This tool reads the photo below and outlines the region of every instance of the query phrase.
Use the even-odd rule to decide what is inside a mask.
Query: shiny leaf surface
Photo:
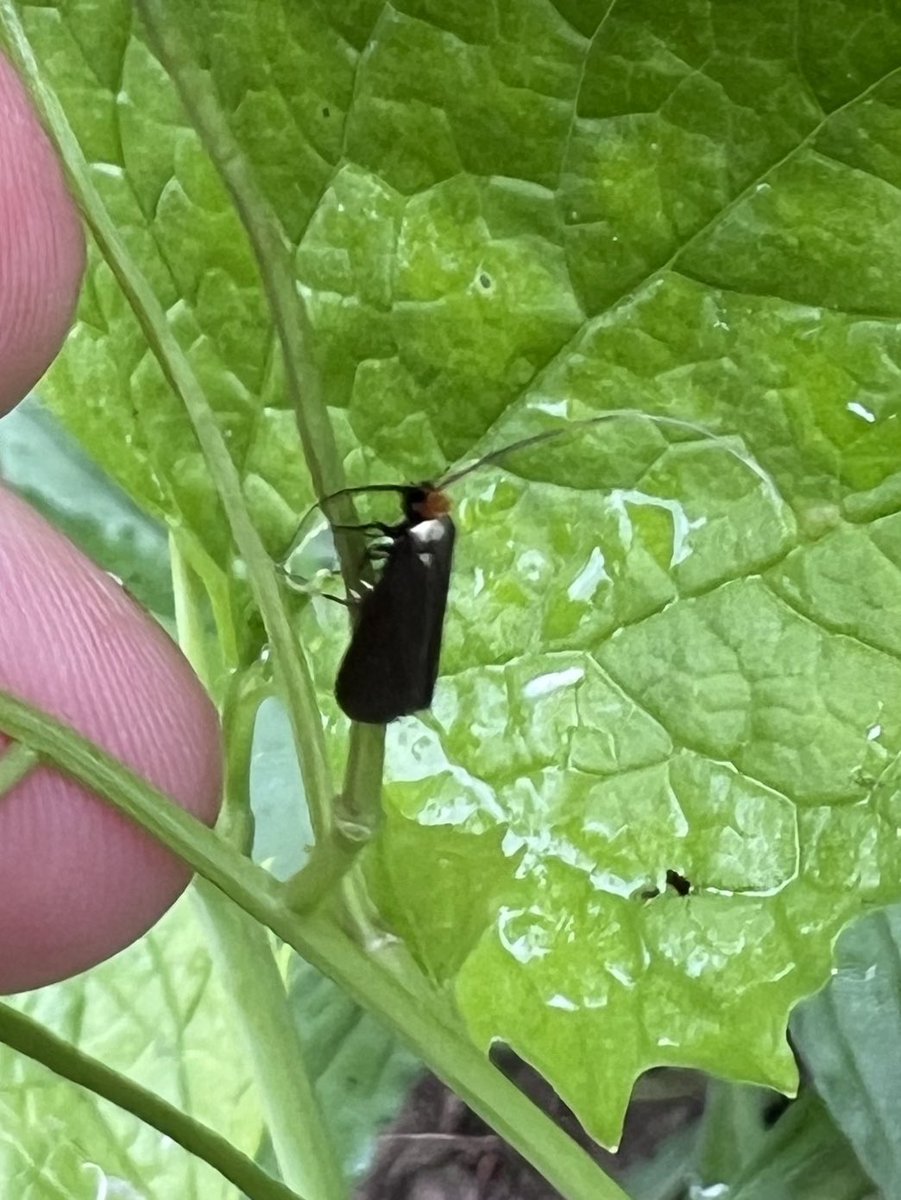
[[[556,421],[622,407],[689,420],[719,435],[714,441],[624,419],[463,479],[455,492],[461,539],[435,710],[390,729],[385,825],[369,866],[383,912],[435,978],[453,989],[475,1038],[504,1040],[543,1070],[596,1136],[614,1143],[632,1082],[650,1064],[683,1063],[790,1090],[796,1078],[784,1031],[791,1006],[826,980],[833,937],[863,907],[897,898],[901,669],[898,662],[899,464],[901,16],[891,8],[844,3],[678,5],[678,15],[646,0],[496,4],[364,1],[338,10],[302,4],[171,6],[188,59],[203,65],[230,127],[293,248],[301,290],[308,297],[332,413],[353,482],[427,477],[454,460]],[[213,164],[225,148],[200,145],[164,73],[122,7],[22,6],[21,12],[135,258],[151,279],[229,438],[250,508],[271,549],[285,545],[309,494],[254,260]],[[225,533],[195,441],[107,267],[98,264],[53,389],[66,420],[142,503],[189,527],[226,564]],[[303,631],[327,697],[347,623],[327,609]],[[669,868],[693,883],[687,898],[661,889]]]

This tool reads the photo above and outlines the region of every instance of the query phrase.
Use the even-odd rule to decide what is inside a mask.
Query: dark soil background
[[[366,1181],[356,1192],[355,1200],[559,1200],[559,1193],[436,1078],[426,1075],[413,1090],[394,1124],[381,1136],[376,1161]],[[614,1179],[640,1160],[652,1157],[660,1143],[676,1132],[696,1122],[703,1111],[706,1086],[705,1076],[694,1071],[654,1070],[640,1080],[628,1112],[622,1144],[615,1156],[600,1149],[588,1138],[572,1114],[546,1082],[521,1060],[506,1052],[495,1056],[496,1064],[587,1151]]]

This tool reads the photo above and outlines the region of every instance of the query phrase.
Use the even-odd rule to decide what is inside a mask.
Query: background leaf
[[[196,925],[194,900],[184,899],[139,943],[82,977],[20,997],[20,1007],[81,1049],[147,1086],[266,1162],[267,1170],[279,1174],[264,1132],[256,1086],[235,1028],[236,1017],[222,990],[208,925]],[[235,1194],[219,1175],[132,1118],[3,1047],[4,1066],[4,1137],[0,1151],[0,1179],[24,1198],[104,1194],[140,1198],[167,1194],[210,1200]],[[38,403],[30,400],[0,422],[0,471],[87,553],[135,587],[141,599],[171,614],[172,596],[165,531],[132,502]],[[321,976],[294,959],[288,1000],[315,1061],[317,1084],[338,1137],[340,1160],[349,1178],[358,1175],[370,1159],[379,1129],[395,1111],[410,1077],[422,1068],[398,1043]],[[255,823],[254,857],[285,879],[302,865],[313,838],[297,821],[307,816],[283,707],[271,696],[261,704],[254,730],[250,783]]]
[[[901,1040],[901,985],[899,979],[901,932],[901,910],[895,906],[861,921],[842,935],[837,948],[837,970],[826,989],[800,1006],[791,1023],[799,1051],[813,1073],[816,1087],[835,1123],[850,1142],[865,1168],[887,1197],[899,1191],[899,1135],[894,1117],[901,1088],[901,1073],[891,1049]]]
[[[878,1194],[858,1164],[850,1147],[837,1132],[825,1110],[809,1092],[791,1108],[775,1127],[755,1160],[728,1194],[736,1200],[879,1200]]]
[[[167,540],[164,528],[149,516],[91,460],[52,414],[32,396],[0,420],[0,477],[19,492],[83,549],[95,562],[118,575],[133,594],[159,617],[172,619],[174,612]]]
[[[851,2],[679,5],[678,17],[647,1],[496,5],[408,0],[394,6],[361,2],[334,14],[315,3],[171,6],[187,56],[207,73],[221,108],[292,245],[350,478],[426,477],[461,455],[567,418],[624,406],[701,423],[722,438],[685,440],[644,422],[622,421],[462,480],[455,494],[462,532],[438,696],[432,714],[390,729],[385,826],[369,865],[382,910],[438,982],[451,988],[478,1041],[504,1040],[543,1071],[598,1138],[614,1143],[633,1079],[651,1064],[688,1064],[785,1089],[796,1081],[784,1030],[790,1008],[827,978],[833,937],[862,907],[898,898],[899,635],[894,615],[901,548],[898,402],[900,14]],[[75,3],[20,10],[136,261],[151,279],[227,433],[254,516],[273,551],[285,545],[308,492],[255,265],[217,174],[125,5],[100,10]],[[106,267],[97,264],[51,393],[65,420],[144,505],[187,527],[229,568],[225,530],[191,434]],[[302,634],[327,696],[347,627],[342,613],[308,608]],[[670,868],[692,880],[693,894],[644,899]]]
[[[332,1139],[348,1180],[358,1179],[371,1164],[377,1135],[395,1116],[411,1083],[424,1069],[394,1034],[347,996],[331,981],[293,954],[287,968],[288,1000],[305,1053],[306,1068],[315,1086]],[[259,708],[255,727],[251,771],[251,797],[254,815],[253,859],[267,866],[277,878],[286,879],[302,867],[313,839],[311,828],[298,830],[298,813],[305,816],[302,782],[291,749],[287,715],[276,697],[268,697]]]
[[[231,1033],[224,998],[187,899],[182,899],[150,934],[112,960],[75,979],[20,997],[19,1007],[82,1050],[112,1065],[227,1136],[236,1146],[251,1154],[262,1129],[246,1062]],[[0,1176],[10,1193],[28,1200],[88,1195],[120,1195],[128,1200],[175,1195],[190,1200],[232,1200],[235,1189],[210,1168],[135,1119],[2,1046],[3,1104],[3,1137],[0,1141]]]
[[[287,879],[303,866],[314,840],[304,796],[302,781],[292,746],[287,714],[277,698],[269,695],[259,706],[254,726],[250,776],[251,802],[254,820],[253,859],[265,866],[279,879]]]
[[[422,1067],[393,1034],[342,993],[332,982],[295,957],[289,970],[289,994],[308,1057],[308,1065],[340,1157],[350,1178],[361,1176],[372,1161],[376,1134],[394,1118],[412,1083],[422,1071]]]

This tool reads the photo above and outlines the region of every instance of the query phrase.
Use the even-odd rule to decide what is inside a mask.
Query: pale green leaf
[[[246,1062],[232,1032],[221,984],[212,974],[210,958],[194,916],[190,897],[186,897],[141,941],[108,962],[75,979],[19,997],[16,1002],[26,1012],[77,1047],[127,1075],[220,1132],[246,1153],[253,1153],[261,1132],[261,1121]],[[122,1195],[123,1200],[178,1197],[188,1200],[234,1200],[234,1189],[214,1171],[146,1125],[6,1048],[0,1048],[3,1081],[0,1174],[5,1193],[23,1200],[54,1200],[78,1196]]]
[[[199,67],[295,254],[334,421],[352,481],[429,476],[480,444],[495,446],[551,421],[625,407],[687,420],[721,435],[715,442],[634,421],[615,422],[469,477],[455,491],[461,534],[439,687],[432,715],[390,729],[385,824],[370,866],[382,913],[456,1001],[479,1043],[503,1040],[540,1068],[596,1136],[615,1142],[632,1081],[651,1064],[688,1064],[790,1090],[797,1076],[784,1034],[790,1008],[827,979],[833,938],[865,906],[897,899],[901,685],[897,615],[901,433],[898,233],[901,228],[901,12],[839,0],[828,5],[599,3],[399,3],[170,5],[185,58]],[[22,6],[23,19],[137,264],[150,279],[227,435],[254,516],[270,549],[285,547],[309,491],[255,262],[219,176],[223,146],[202,146],[126,6]],[[194,438],[107,267],[95,265],[75,332],[52,382],[56,407],[140,502],[184,524],[227,566],[227,534]],[[340,611],[310,609],[301,631],[327,697],[348,626]],[[645,898],[670,868],[689,878],[693,893]]]

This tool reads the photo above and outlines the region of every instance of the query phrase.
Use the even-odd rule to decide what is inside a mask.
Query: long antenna
[[[357,485],[344,487],[322,497],[308,508],[298,524],[297,531],[303,528],[312,513],[317,509],[325,511],[323,507],[329,502],[342,497],[371,492],[388,492],[403,493],[406,489],[406,485],[384,484],[373,484],[369,485]],[[295,541],[298,535],[295,531]]]
[[[435,483],[436,489],[444,489],[485,465],[499,461],[512,453],[568,435],[574,430],[614,420],[630,419],[648,421],[656,425],[693,433],[706,440],[720,443],[734,457],[754,472],[764,482],[772,488],[772,480],[750,455],[741,453],[727,443],[725,435],[715,433],[702,425],[679,418],[646,412],[640,409],[625,408],[608,410],[592,417],[569,420],[564,426],[539,432],[487,453],[469,464],[451,472]],[[343,496],[382,491],[401,493],[410,485],[398,484],[373,484],[346,487],[322,497],[309,509],[301,522],[302,526],[314,509]]]
[[[544,431],[528,436],[508,445],[489,452],[475,461],[448,474],[437,483],[436,487],[445,488],[483,466],[501,459],[512,453],[564,436],[574,430],[617,419],[629,419],[647,420],[653,423],[695,433],[708,440],[721,441],[723,435],[716,434],[702,426],[685,420],[645,412],[638,409],[617,409],[607,411],[594,417],[571,420],[563,427]]]
[[[351,495],[371,492],[384,491],[401,493],[406,490],[407,485],[383,484],[359,485],[347,486],[320,498],[311,508],[315,508],[332,500]]]

